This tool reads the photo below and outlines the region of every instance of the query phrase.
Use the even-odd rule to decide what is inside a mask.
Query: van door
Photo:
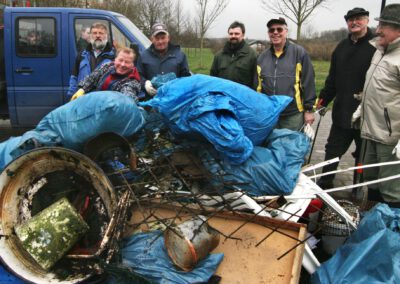
[[[12,126],[31,126],[35,125],[49,112],[55,108],[63,104],[62,71],[62,42],[60,30],[61,24],[61,14],[57,13],[48,14],[44,13],[12,13],[12,19],[11,39],[13,37],[11,49],[14,53],[6,64],[11,64],[12,68],[12,74],[8,87],[8,98],[10,114],[10,119]]]

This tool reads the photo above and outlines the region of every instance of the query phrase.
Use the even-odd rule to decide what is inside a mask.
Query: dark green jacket
[[[257,54],[245,41],[243,46],[235,52],[233,53],[229,47],[229,42],[227,42],[222,50],[217,53],[214,58],[212,66],[210,71],[210,75],[213,76],[223,78],[248,86],[253,89],[255,89],[254,81],[254,77],[256,73],[257,67]]]

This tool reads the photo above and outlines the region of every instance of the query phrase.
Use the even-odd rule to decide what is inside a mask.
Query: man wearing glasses
[[[354,140],[356,145],[355,153],[352,153],[357,165],[361,146],[360,130],[352,128],[351,121],[352,114],[357,108],[361,100],[353,95],[362,93],[365,80],[365,75],[369,67],[375,48],[368,42],[374,37],[371,31],[368,27],[369,17],[369,12],[362,8],[354,8],[348,11],[344,18],[346,22],[349,35],[339,43],[332,54],[329,73],[326,79],[324,88],[320,92],[317,108],[327,107],[332,100],[335,98],[332,111],[332,124],[325,149],[325,160],[329,160],[344,155]],[[322,189],[333,188],[333,183],[334,175],[322,176],[318,183]],[[337,163],[324,166],[322,172],[327,172],[336,170],[339,164]]]
[[[269,95],[284,95],[292,97],[294,99],[281,114],[276,128],[285,128],[297,131],[301,129],[304,123],[311,125],[314,121],[313,105],[316,99],[314,76],[314,70],[309,56],[304,48],[287,40],[288,30],[286,22],[284,18],[271,19],[267,24],[271,47],[263,52],[259,57],[257,61],[257,91]]]
[[[363,92],[362,101],[359,107],[360,111],[353,114],[353,120],[361,116],[361,138],[363,138],[363,149],[365,146],[365,153],[361,153],[364,165],[395,161],[400,160],[400,38],[400,4],[392,4],[385,7],[379,18],[376,18],[379,22],[376,32],[377,38],[373,43],[377,49],[373,56],[370,66],[366,74],[366,78]],[[394,179],[376,184],[373,184],[368,187],[368,199],[373,201],[384,202],[390,206],[400,208],[400,183],[398,179]],[[364,181],[370,181],[391,176],[400,174],[400,164],[376,167],[364,169]]]

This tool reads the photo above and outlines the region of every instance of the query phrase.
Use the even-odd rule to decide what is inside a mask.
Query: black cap
[[[268,28],[274,24],[286,25],[287,27],[287,24],[284,18],[280,17],[276,19],[272,19],[268,21],[267,26]]]
[[[369,16],[369,12],[362,8],[360,8],[356,7],[351,10],[350,9],[344,17],[346,21],[350,18],[356,16],[361,16],[366,15],[364,16]]]
[[[375,18],[375,20],[377,20],[381,22],[397,25],[400,25],[400,4],[392,4],[387,6],[383,9],[383,10],[379,18]]]
[[[153,25],[151,29],[151,34],[152,36],[156,36],[156,35],[161,33],[168,34],[168,30],[166,25],[162,23],[157,23]]]

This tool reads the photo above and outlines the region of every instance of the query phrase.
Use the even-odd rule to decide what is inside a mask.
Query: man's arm
[[[119,91],[120,92],[134,99],[136,103],[139,100],[138,95],[141,90],[141,86],[140,82],[134,79],[131,79],[124,82]]]
[[[213,76],[218,77],[218,59],[216,54],[213,59],[212,65],[210,71],[210,76]]]
[[[83,80],[78,83],[78,88],[82,89],[87,93],[96,89],[99,87],[98,85],[102,77],[106,72],[106,71],[113,63],[114,62],[111,62],[104,64],[95,69],[90,75],[86,76]]]
[[[67,92],[67,95],[70,97],[76,92],[78,88],[77,86],[78,82],[77,81],[79,70],[80,63],[82,59],[82,58],[81,54],[78,54],[75,60],[75,62],[74,69],[72,70],[69,82],[69,88]]]
[[[188,64],[186,55],[182,52],[183,57],[182,61],[180,65],[179,76],[177,77],[184,77],[191,76],[191,75]]]
[[[328,75],[325,81],[325,84],[319,95],[319,101],[318,106],[325,107],[327,107],[331,101],[335,98],[336,94],[335,80],[336,80],[335,72],[336,68],[336,59],[335,52],[333,52],[331,58],[330,67]]]
[[[309,56],[305,51],[304,53],[302,62],[301,83],[303,95],[303,104],[304,110],[308,111],[312,110],[316,100],[315,80],[314,69]]]

